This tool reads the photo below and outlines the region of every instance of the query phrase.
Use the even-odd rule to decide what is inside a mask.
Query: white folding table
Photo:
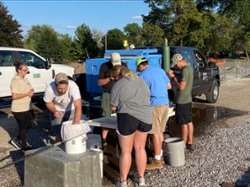
[[[102,127],[112,129],[117,129],[117,119],[116,114],[112,114],[111,116],[107,116],[95,119],[89,120],[87,121],[90,126],[98,127]],[[166,123],[167,132],[165,132],[171,136],[172,136],[170,130],[169,126],[170,124],[171,117],[175,115],[175,112],[172,107],[169,114],[168,112],[168,117],[167,124]],[[117,141],[116,144],[116,155],[107,153],[103,153],[106,155],[115,157],[119,158],[118,147]]]
[[[101,127],[112,129],[116,129],[117,127],[117,119],[116,115],[110,115],[112,116],[107,116],[95,119],[89,120],[87,121],[90,126]],[[170,118],[175,115],[175,112],[173,111],[170,112],[172,113],[168,113],[168,122]],[[168,124],[167,124],[168,126],[170,125]]]

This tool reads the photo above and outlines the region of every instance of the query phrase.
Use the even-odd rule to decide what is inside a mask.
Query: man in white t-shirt
[[[52,131],[55,135],[56,136],[55,141],[56,142],[62,141],[61,134],[61,127],[62,123],[66,121],[73,120],[73,124],[77,124],[80,122],[82,114],[82,105],[80,92],[78,87],[76,83],[68,79],[67,75],[64,73],[58,73],[55,78],[55,81],[51,82],[46,88],[45,93],[43,99],[45,101],[46,105],[50,112],[50,118],[52,127]]]

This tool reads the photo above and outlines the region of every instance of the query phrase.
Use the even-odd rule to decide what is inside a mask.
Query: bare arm
[[[184,90],[185,86],[186,86],[186,82],[184,81],[182,81],[178,82],[177,77],[178,79],[177,75],[174,74],[174,71],[170,70],[169,69],[168,75],[169,73],[169,77],[173,79],[178,88],[178,89],[183,90]]]
[[[110,108],[112,111],[116,111],[117,107],[112,105],[113,104],[110,104]]]
[[[21,94],[13,93],[12,94],[12,98],[13,100],[18,99],[20,99],[28,96],[31,97],[33,96],[34,92],[33,88],[32,90],[29,91],[29,92]]]
[[[109,77],[102,79],[98,79],[98,86],[102,86],[107,84],[107,83],[111,81],[111,77]]]
[[[169,91],[172,87],[170,83],[167,84],[167,89],[169,89]]]
[[[184,81],[180,81],[179,83],[176,77],[171,78],[173,79],[177,86],[180,90],[184,90],[184,89],[186,86],[186,82]]]
[[[73,124],[79,124],[80,121],[82,116],[82,103],[81,99],[81,98],[74,101],[75,111],[74,119]]]
[[[53,102],[46,102],[45,104],[49,111],[50,111],[54,114],[56,111],[57,113],[57,110],[54,105]]]

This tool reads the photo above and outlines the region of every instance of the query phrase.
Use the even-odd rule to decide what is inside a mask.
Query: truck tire
[[[216,103],[217,100],[219,96],[219,87],[217,82],[215,80],[212,85],[212,87],[209,93],[206,94],[206,98],[209,103]]]

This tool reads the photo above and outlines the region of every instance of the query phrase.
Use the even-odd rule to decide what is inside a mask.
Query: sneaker
[[[119,179],[116,183],[116,187],[127,187],[128,185],[127,186],[127,181],[126,180],[122,182],[121,183]]]
[[[28,151],[34,149],[32,147],[28,146],[29,147],[22,148],[22,150],[23,152]]]
[[[11,143],[15,148],[19,149],[23,148],[22,147],[20,143],[20,141],[18,137],[14,138],[12,141],[11,139]]]
[[[194,150],[195,148],[194,144],[188,144],[187,142],[186,147],[186,148],[190,150]]]
[[[151,164],[147,164],[146,166],[146,170],[152,170],[159,169],[163,168],[163,161],[161,160],[157,160],[155,158]]]
[[[145,178],[143,177],[139,178],[137,180],[138,185],[141,186],[145,186],[146,185],[145,182]]]

